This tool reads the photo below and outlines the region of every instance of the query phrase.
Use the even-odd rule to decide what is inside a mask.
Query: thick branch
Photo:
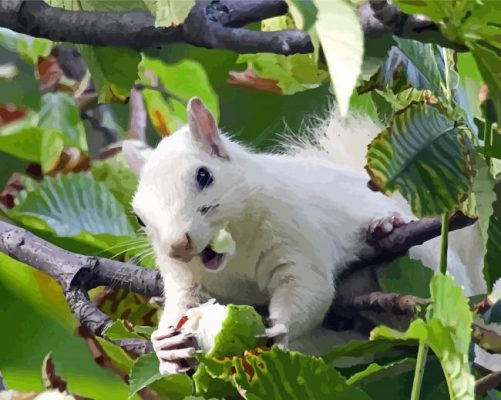
[[[371,243],[372,249],[367,254],[363,254],[358,261],[351,264],[339,278],[341,281],[349,275],[365,267],[391,261],[405,254],[411,247],[422,244],[427,241],[441,235],[441,220],[437,218],[425,218],[417,221],[412,221],[405,225],[394,229],[390,234]],[[469,218],[460,213],[457,213],[451,216],[448,230],[452,231],[466,227],[476,222],[476,219]]]
[[[222,0],[218,1],[198,0],[182,25],[167,27],[155,27],[155,19],[150,13],[143,11],[109,12],[105,11],[73,11],[49,6],[42,0],[11,0],[0,2],[0,26],[22,33],[51,40],[99,46],[126,46],[138,49],[178,42],[186,42],[200,47],[227,49],[242,53],[270,52],[282,54],[307,53],[314,51],[309,37],[306,33],[298,30],[287,30],[275,32],[263,32],[240,28],[244,24],[287,13],[287,6],[284,0]]]
[[[391,34],[401,37],[415,40],[426,43],[434,43],[461,51],[468,50],[465,46],[451,41],[444,37],[435,23],[423,15],[408,15],[399,10],[396,6],[389,4],[387,0],[371,0],[366,4],[362,5],[358,10],[359,19],[363,30],[366,37],[379,37]]]

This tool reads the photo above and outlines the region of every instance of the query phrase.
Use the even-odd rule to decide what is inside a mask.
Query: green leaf
[[[316,20],[318,12],[318,10],[313,0],[286,0],[288,4],[290,12],[294,18],[295,22],[299,29],[307,31],[312,27]],[[301,18],[296,18],[296,9],[299,14]],[[299,19],[302,21],[297,21]]]
[[[395,37],[399,52],[405,55],[407,59],[406,72],[408,80],[418,89],[430,89],[436,94],[443,93],[445,89],[443,82],[445,82],[445,78],[443,70],[439,65],[438,60],[441,55],[437,53],[437,48],[435,45],[418,42],[414,40],[406,39]]]
[[[487,233],[488,238],[486,244],[486,252],[484,262],[483,274],[487,284],[488,291],[491,291],[495,282],[501,277],[501,268],[499,268],[499,263],[501,252],[501,219],[495,215],[490,215]]]
[[[55,124],[47,123],[47,120],[41,121],[36,114],[31,114],[25,118],[11,122],[0,129],[0,148],[5,152],[21,159],[41,164],[43,172],[51,171],[57,164],[65,144],[70,145],[76,145],[73,139],[70,135],[77,131],[76,127],[68,127],[68,131],[52,128],[62,128]],[[86,148],[85,136],[81,137],[82,144]],[[45,110],[43,115],[48,115]]]
[[[30,228],[40,229],[48,232],[52,232],[61,237],[74,237],[87,242],[92,242],[94,237],[108,243],[112,243],[118,238],[135,236],[134,231],[128,220],[123,207],[108,190],[103,183],[97,182],[88,175],[83,173],[78,174],[58,175],[54,177],[47,177],[32,190],[20,192],[16,199],[16,207],[5,211],[10,218]]]
[[[376,353],[384,352],[392,348],[397,344],[392,340],[364,341],[352,340],[347,343],[339,345],[333,347],[322,357],[326,363],[331,364],[337,360],[346,357],[357,357],[370,355]],[[399,343],[398,346],[404,345],[414,347],[416,347],[418,343],[414,340],[410,340],[406,343]]]
[[[460,286],[456,284],[451,277],[439,273],[434,276],[430,286],[433,303],[429,310],[426,323],[423,319],[413,320],[407,331],[403,333],[384,326],[375,328],[371,333],[371,340],[377,340],[381,339],[398,341],[412,339],[420,340],[430,347],[440,360],[447,382],[451,399],[474,399],[474,379],[470,372],[468,357],[470,344],[471,326],[473,319],[467,300]]]
[[[134,332],[135,332],[141,335],[145,336],[149,338],[157,328],[156,327],[146,326],[134,326],[133,328]]]
[[[475,198],[476,213],[477,213],[479,220],[479,225],[485,244],[487,241],[488,236],[487,234],[489,223],[489,219],[493,212],[493,204],[496,200],[496,195],[494,191],[494,179],[491,174],[486,160],[477,152],[475,156],[476,172],[473,183],[473,191]]]
[[[186,105],[189,99],[194,96],[200,97],[204,102],[217,120],[219,119],[219,101],[216,93],[211,86],[207,73],[199,63],[191,60],[183,60],[174,64],[168,64],[158,59],[143,56],[140,70],[141,80],[145,85],[158,86],[155,77],[152,78],[152,73],[157,77],[160,84],[167,92],[166,103],[166,107],[170,107],[173,120],[167,121],[169,133],[174,131],[176,126],[177,126],[181,120],[183,124],[187,122]],[[153,121],[151,108],[159,106],[151,99],[146,96],[144,98],[150,117]],[[166,108],[157,108],[161,112]],[[158,97],[154,100],[159,101]]]
[[[353,400],[369,398],[364,392],[347,384],[345,378],[337,371],[323,362],[320,358],[307,356],[297,352],[282,351],[275,346],[269,351],[259,351],[247,352],[241,357],[207,360],[201,357],[211,375],[220,379],[229,380],[238,388],[240,394],[249,399],[267,399],[272,398],[277,400],[284,399],[321,399],[334,398],[338,400],[347,399]]]
[[[319,11],[316,26],[327,62],[341,116],[347,115],[350,98],[355,87],[361,71],[364,50],[362,30],[357,16],[352,6],[342,0],[314,0]]]
[[[424,105],[414,105],[396,116],[392,125],[373,140],[369,147],[367,169],[373,180],[384,193],[391,194],[397,190],[410,202],[414,214],[420,216],[439,215],[456,209],[465,198],[470,189],[470,181],[472,173],[467,156],[468,147],[464,143],[466,139],[461,130],[457,128],[455,123],[440,113],[436,108]]]
[[[136,330],[130,330],[126,325],[124,320],[115,320],[113,324],[106,329],[103,333],[108,338],[113,340],[127,338],[141,338],[141,336],[134,331]]]
[[[380,283],[384,291],[391,293],[401,293],[426,298],[430,297],[430,283],[434,273],[430,268],[424,266],[421,261],[411,259],[407,257],[401,257],[389,264],[386,268],[384,276],[380,279]]]
[[[52,49],[54,43],[46,39],[34,37],[12,31],[5,28],[0,28],[0,44],[11,51],[18,53],[25,61],[35,65],[39,58],[48,56]]]
[[[129,49],[121,47],[96,47],[85,45],[76,45],[87,64],[99,94],[98,100],[100,103],[111,102],[125,102],[128,98],[130,90],[138,78],[138,65],[141,60],[141,56],[139,52]]]
[[[404,359],[382,365],[377,363],[372,363],[363,371],[353,374],[347,381],[348,385],[359,384],[365,384],[383,379],[389,376],[393,376],[408,371],[414,370],[416,361],[415,359],[405,358]]]
[[[255,337],[264,333],[265,329],[261,316],[257,313],[253,307],[245,305],[237,305],[229,304],[227,307],[227,313],[220,330],[214,339],[213,345],[210,351],[202,358],[196,358],[200,360],[214,360],[220,357],[235,356],[239,356],[243,354],[245,350],[252,349],[265,344],[265,339]],[[235,392],[227,386],[219,382],[212,382],[208,375],[208,372],[203,361],[193,376],[197,394],[209,394],[226,396]]]
[[[95,338],[108,356],[113,362],[117,367],[125,373],[128,373],[134,364],[134,360],[119,346],[101,337],[97,336]]]
[[[146,6],[155,17],[155,26],[160,27],[176,26],[182,23],[195,3],[195,0],[185,0],[181,1],[175,0],[143,0]]]
[[[145,387],[151,385],[154,390],[161,395],[167,396],[168,398],[173,400],[182,399],[192,394],[193,390],[191,378],[184,374],[171,375],[163,378],[159,371],[159,361],[155,353],[150,353],[142,356],[136,361],[131,370],[129,384],[129,399],[140,390]]]
[[[84,126],[80,117],[80,113],[75,103],[74,99],[67,94],[62,92],[44,94],[41,101],[42,105],[39,115],[39,127],[58,131],[65,135],[65,143],[76,147],[83,151],[87,151],[87,144],[85,130]]]
[[[126,209],[130,209],[130,205],[137,186],[138,179],[134,172],[130,169],[121,153],[120,153],[111,157],[101,160],[94,161],[91,167],[91,171],[94,179],[103,183],[111,192],[115,197]]]
[[[329,73],[325,70],[318,67],[313,54],[296,54],[288,56],[266,53],[259,53],[257,54],[246,54],[238,56],[237,63],[248,63],[252,68],[256,75],[263,78],[277,81],[277,85],[280,89],[282,95],[289,95],[314,88],[318,87],[329,79]]]

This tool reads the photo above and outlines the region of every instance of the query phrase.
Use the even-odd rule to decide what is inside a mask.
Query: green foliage
[[[182,23],[195,3],[195,0],[186,0],[182,1],[168,0],[143,0],[146,6],[155,17],[155,21],[156,26],[169,26],[178,25]]]
[[[416,105],[405,110],[396,116],[391,127],[384,131],[371,143],[367,156],[368,160],[367,169],[376,185],[388,195],[398,190],[410,203],[413,211],[418,216],[436,215],[455,210],[464,199],[470,188],[471,170],[469,164],[465,159],[467,148],[464,143],[466,139],[461,130],[456,127],[456,123],[445,116],[436,108],[424,105]]]
[[[430,297],[430,282],[433,276],[433,271],[423,265],[421,261],[413,260],[406,257],[402,257],[394,261],[386,268],[385,275],[380,279],[380,283],[384,291],[391,293],[401,293],[426,298]]]
[[[130,375],[129,392],[129,399],[133,397],[138,391],[147,386],[151,385],[154,390],[161,395],[167,395],[169,399],[175,400],[184,398],[192,393],[192,384],[191,380],[187,375],[181,374],[172,375],[167,377],[162,377],[159,371],[159,362],[157,357],[153,352],[142,356],[135,362],[131,369]]]
[[[105,47],[94,47],[86,45],[78,45],[77,48],[86,62],[94,82],[96,84],[99,95],[98,101],[103,103],[116,102],[123,102],[128,98],[130,90],[138,78],[137,68],[141,60],[141,54],[133,50],[125,48]]]
[[[218,97],[209,81],[206,73],[200,64],[191,60],[186,60],[173,64],[168,64],[160,60],[148,57],[143,57],[140,70],[141,79],[142,83],[154,89],[143,89],[145,101],[150,119],[160,135],[167,135],[175,131],[187,122],[186,105],[189,99],[194,96],[200,97],[212,112],[217,120],[219,119],[219,112]]]
[[[371,340],[383,339],[396,341],[414,339],[422,341],[431,348],[440,360],[447,382],[451,399],[472,399],[474,379],[470,372],[468,357],[471,330],[472,316],[467,300],[462,290],[451,277],[438,273],[433,278],[430,287],[433,304],[429,310],[426,321],[420,318],[413,321],[406,332],[402,333],[383,326],[375,328],[371,333]]]
[[[149,118],[147,141],[151,146],[186,123],[186,103],[191,96],[200,96],[217,117],[220,126],[251,147],[262,149],[275,145],[285,127],[298,132],[308,114],[323,114],[335,94],[340,113],[346,115],[348,109],[372,116],[385,128],[369,147],[367,167],[375,182],[388,195],[400,191],[418,216],[434,216],[459,209],[478,217],[485,248],[484,275],[489,292],[501,275],[501,216],[496,194],[501,155],[498,118],[501,114],[500,35],[500,10],[494,2],[467,1],[394,0],[407,13],[422,13],[436,22],[447,39],[469,50],[456,53],[433,44],[395,37],[364,38],[355,11],[359,0],[287,0],[291,14],[262,21],[260,30],[269,31],[297,27],[310,32],[315,52],[285,56],[265,53],[240,55],[179,44],[143,50],[75,45],[88,65],[87,75],[99,94],[93,101],[127,103],[131,88],[136,86],[142,95]],[[433,298],[426,317],[414,319],[405,333],[382,326],[374,330],[370,341],[352,341],[333,347],[321,359],[298,353],[264,348],[254,334],[265,330],[260,318],[249,306],[230,306],[229,317],[209,354],[198,354],[200,364],[193,380],[184,374],[161,378],[154,353],[135,359],[108,339],[149,338],[158,323],[158,306],[141,296],[121,290],[93,289],[90,296],[115,322],[96,343],[103,353],[94,357],[113,366],[107,372],[94,364],[82,339],[73,336],[76,324],[55,281],[0,253],[0,305],[0,320],[6,325],[0,334],[0,368],[11,388],[41,391],[39,368],[44,355],[51,351],[71,389],[95,399],[137,398],[144,387],[159,399],[194,399],[240,396],[249,399],[282,398],[409,398],[415,364],[415,351],[420,341],[430,347],[437,357],[427,357],[421,399],[473,398],[473,379],[469,363],[472,316],[461,289],[448,277],[440,275],[405,257],[390,264],[379,282],[383,291]],[[139,226],[130,214],[130,204],[138,179],[128,168],[121,154],[99,156],[92,119],[84,124],[80,115],[90,109],[81,88],[71,86],[76,82],[65,77],[54,88],[41,90],[48,78],[39,71],[39,63],[50,58],[54,43],[0,28],[0,178],[4,184],[13,172],[21,172],[13,193],[15,208],[2,207],[4,216],[61,246],[83,254],[110,255],[151,267],[155,265],[147,239],[134,233]],[[183,22],[195,0],[45,0],[50,5],[76,11],[104,11],[150,10],[159,28]],[[108,106],[103,126],[125,137],[128,130],[129,104]],[[93,155],[90,164],[64,175],[59,167],[69,148],[77,148],[83,158]],[[487,324],[501,323],[499,300],[482,317]],[[484,81],[489,87],[488,102],[478,100]],[[129,386],[111,374],[112,370],[130,378]],[[235,81],[234,76],[252,77],[251,84]],[[31,164],[29,178],[24,170],[29,162],[40,166],[40,174]],[[492,389],[486,398],[496,398],[500,394]],[[11,120],[9,116],[13,109],[21,115]],[[265,92],[255,82],[267,84]],[[500,300],[493,292],[490,299]]]
[[[268,351],[247,352],[241,357],[226,358],[222,360],[200,358],[211,375],[220,379],[230,381],[237,387],[241,395],[245,394],[246,399],[303,399],[307,398],[318,399],[324,398],[349,399],[370,399],[364,392],[348,384],[341,374],[318,358],[304,355],[298,352],[284,351],[275,346]]]
[[[125,213],[124,208],[113,196],[103,184],[95,181],[88,174],[70,174],[53,177],[46,177],[41,183],[37,184],[30,190],[20,192],[16,200],[17,206],[10,210],[6,210],[6,214],[13,220],[18,222],[29,228],[46,231],[62,237],[71,237],[76,240],[89,243],[105,249],[127,237],[135,236],[135,233]]]
[[[343,0],[333,0],[329,1],[321,0],[316,0],[315,2],[318,9],[318,15],[316,25],[317,30],[329,68],[336,98],[341,115],[346,115],[348,110],[349,101],[357,82],[362,67],[363,51],[363,34],[357,17],[352,7]]]

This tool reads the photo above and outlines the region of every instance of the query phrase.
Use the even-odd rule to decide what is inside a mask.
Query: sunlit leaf
[[[341,115],[345,116],[348,111],[349,101],[356,84],[361,71],[364,47],[363,44],[363,35],[359,20],[353,9],[348,3],[343,0],[314,0],[319,11],[316,26],[327,61],[336,96],[337,101]]]
[[[428,313],[427,320],[419,319],[413,321],[406,332],[400,332],[384,326],[375,328],[371,333],[371,340],[377,340],[381,339],[398,341],[412,339],[420,340],[430,347],[440,360],[447,382],[451,399],[474,399],[474,379],[471,373],[468,357],[470,344],[471,326],[473,318],[466,298],[461,287],[454,282],[453,278],[439,273],[434,276],[430,286],[433,303]]]
[[[155,17],[155,25],[168,27],[178,25],[182,23],[195,3],[195,0],[185,0],[181,1],[175,0],[143,0],[146,6]]]

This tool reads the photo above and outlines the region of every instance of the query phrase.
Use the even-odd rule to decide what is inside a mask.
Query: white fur
[[[188,126],[163,139],[142,168],[139,186],[133,201],[133,208],[147,226],[146,230],[153,243],[157,262],[165,282],[166,310],[161,319],[159,329],[174,324],[187,308],[200,303],[201,293],[206,292],[221,302],[269,305],[270,316],[273,322],[287,326],[289,339],[293,340],[310,331],[322,321],[335,293],[334,277],[366,247],[366,229],[374,219],[382,218],[396,211],[407,219],[414,219],[406,202],[399,195],[391,198],[367,189],[368,176],[363,169],[367,145],[381,129],[368,119],[351,117],[345,124],[333,112],[329,120],[315,130],[313,140],[298,139],[287,144],[287,154],[264,154],[254,153],[226,137],[221,137],[229,162],[212,155],[198,145]],[[208,271],[197,256],[186,264],[168,257],[169,246],[186,233],[190,235],[195,252],[199,253],[207,246],[213,233],[227,221],[237,249],[218,272]],[[449,252],[449,269],[469,295],[484,292],[485,285],[479,273],[479,256],[457,252],[453,248],[464,246],[465,231],[451,234],[451,248]],[[410,255],[434,269],[438,267],[439,251],[437,239],[411,249]],[[214,184],[202,192],[195,187],[195,170],[202,165],[211,169],[215,178]],[[203,216],[196,211],[199,206],[220,203],[215,211]],[[475,234],[479,229],[475,226],[467,229]],[[466,260],[471,268],[464,267]]]

